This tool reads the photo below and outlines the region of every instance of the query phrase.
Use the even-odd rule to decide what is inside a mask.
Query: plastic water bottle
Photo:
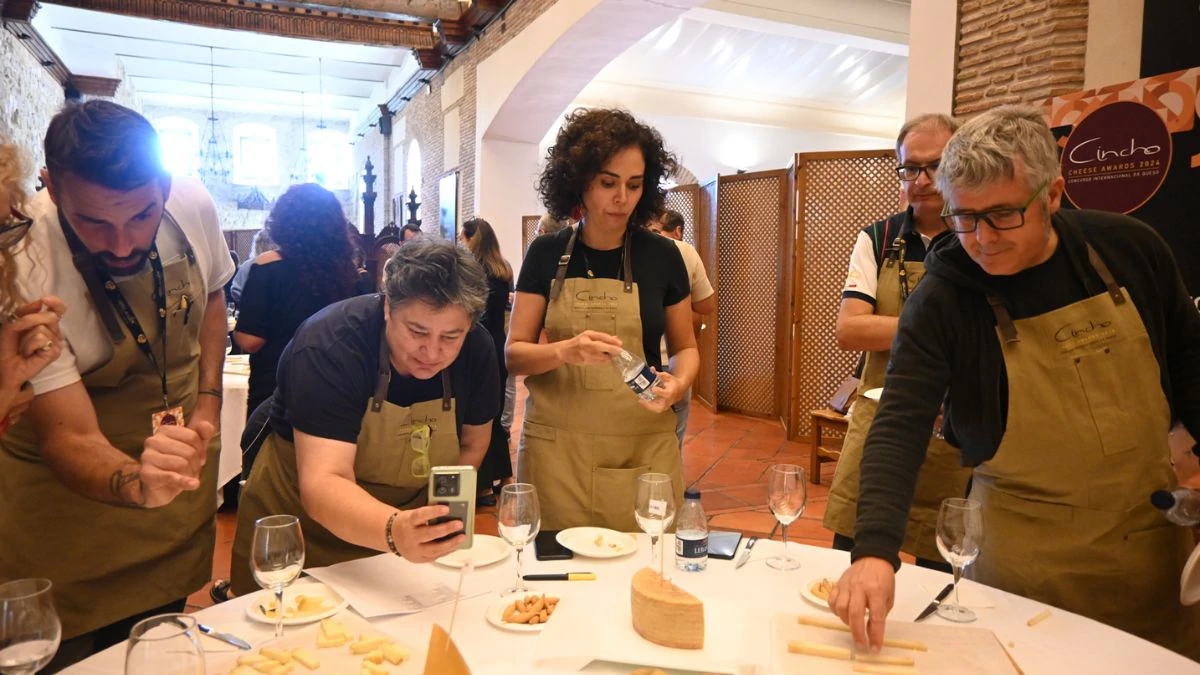
[[[677,516],[676,527],[675,560],[677,569],[689,572],[701,571],[706,569],[708,558],[708,530],[707,521],[700,499],[701,494],[699,490],[690,489],[685,492],[685,501]]]
[[[1186,488],[1178,488],[1172,491],[1158,490],[1151,494],[1151,504],[1164,511],[1166,516],[1170,521],[1179,525],[1190,527],[1200,525],[1200,492]]]
[[[612,364],[622,379],[634,394],[647,401],[655,400],[656,396],[652,390],[657,383],[659,377],[643,360],[639,359],[626,350],[622,349],[612,357]]]

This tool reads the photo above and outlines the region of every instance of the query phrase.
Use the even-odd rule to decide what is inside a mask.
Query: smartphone
[[[541,561],[564,560],[572,559],[574,556],[573,552],[558,542],[556,538],[558,530],[551,530],[549,531],[542,531],[535,537],[535,549],[536,559]]]
[[[429,505],[445,504],[451,511],[445,516],[439,517],[430,521],[430,525],[456,520],[463,521],[462,533],[466,536],[459,549],[470,549],[473,544],[477,473],[475,468],[468,465],[462,466],[436,466],[431,468],[429,480]],[[436,541],[442,541],[458,535],[454,533]]]

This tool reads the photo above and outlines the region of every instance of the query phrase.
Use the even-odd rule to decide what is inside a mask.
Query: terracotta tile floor
[[[765,471],[773,463],[797,463],[807,469],[810,445],[787,441],[779,422],[723,413],[713,413],[698,402],[693,402],[684,447],[684,480],[702,491],[702,501],[712,529],[740,531],[746,535],[782,539],[776,521],[766,505]],[[821,486],[808,484],[808,504],[803,516],[789,527],[789,540],[829,548],[833,534],[821,526],[834,467],[833,463],[824,463]],[[218,516],[218,530],[213,569],[214,578],[228,578],[231,548],[236,522],[235,514],[221,512]],[[475,532],[496,535],[495,510],[493,506],[477,511]],[[189,597],[189,609],[196,610],[212,605],[207,587]],[[514,430],[520,429],[525,389],[519,385],[517,408],[514,415]],[[514,465],[517,435],[514,431],[512,449]]]

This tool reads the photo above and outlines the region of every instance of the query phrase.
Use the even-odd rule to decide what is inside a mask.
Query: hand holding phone
[[[574,556],[573,552],[558,542],[556,537],[559,531],[558,530],[540,531],[535,539],[535,549],[536,559],[541,561],[566,560],[572,559]]]
[[[458,549],[470,549],[473,544],[473,539],[476,493],[476,469],[468,465],[462,466],[436,466],[431,468],[429,481],[429,505],[444,504],[451,510],[448,515],[432,519],[429,524],[436,524],[453,520],[459,520],[463,522],[462,534],[466,537]]]

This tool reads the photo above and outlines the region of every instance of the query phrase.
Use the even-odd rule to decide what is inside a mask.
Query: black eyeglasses
[[[8,248],[17,244],[26,236],[33,223],[32,219],[20,213],[14,209],[10,209],[10,213],[6,218],[0,219],[0,248]]]
[[[896,172],[900,180],[906,182],[916,181],[923,171],[931,181],[933,181],[941,160],[922,165],[901,165],[896,167]]]
[[[1025,213],[1042,192],[1048,185],[1048,181],[1042,183],[1026,202],[1021,207],[1011,207],[992,209],[981,212],[951,212],[948,203],[941,213],[941,217],[951,231],[962,234],[975,232],[981,219],[994,230],[1010,230],[1022,227],[1025,223]]]

